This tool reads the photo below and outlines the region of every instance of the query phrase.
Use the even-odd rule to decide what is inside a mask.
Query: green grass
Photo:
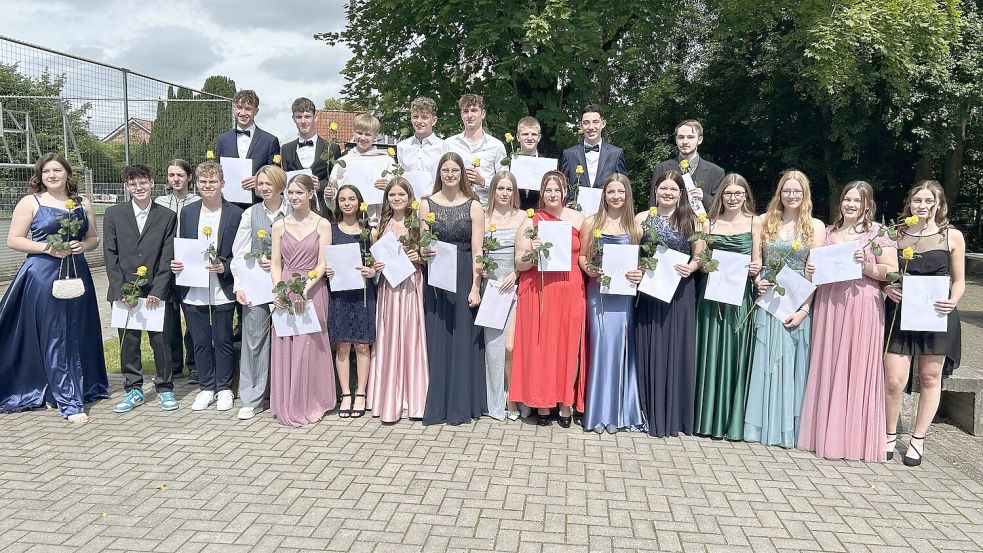
[[[104,355],[107,371],[109,374],[121,374],[120,357],[120,344],[118,339],[111,339],[104,342]],[[156,367],[154,360],[153,353],[149,343],[148,334],[143,332],[141,342],[141,354],[143,374],[148,375],[152,375],[156,374]]]

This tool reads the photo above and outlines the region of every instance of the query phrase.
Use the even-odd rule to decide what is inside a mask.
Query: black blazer
[[[627,169],[623,149],[609,144],[606,140],[602,140],[599,154],[598,169],[593,183],[588,183],[589,176],[587,170],[587,164],[583,141],[564,150],[562,155],[561,168],[569,183],[579,182],[576,174],[576,166],[581,165],[584,169],[584,173],[580,176],[582,185],[601,189],[605,180],[611,175],[617,173],[627,175]]]
[[[262,166],[273,164],[273,157],[281,152],[278,138],[268,132],[261,129],[257,126],[246,156],[252,160],[252,174],[255,175]],[[218,136],[218,157],[239,157],[236,135],[233,128]],[[253,190],[253,203],[259,203],[260,199]],[[239,185],[239,183],[226,183],[226,185]]]
[[[141,297],[153,296],[165,301],[169,298],[174,276],[170,269],[170,263],[174,256],[173,243],[177,221],[174,212],[152,201],[143,231],[139,232],[131,201],[110,206],[103,216],[103,244],[107,275],[109,281],[107,300],[113,302],[122,299],[122,288],[125,282],[134,280],[138,266],[146,266],[148,284],[141,288]]]
[[[725,175],[724,170],[718,166],[701,157],[693,176],[694,183],[703,190],[703,197],[702,201],[705,210],[709,211],[718,190],[719,185]],[[664,161],[657,165],[653,173],[650,183],[650,192],[649,205],[652,206],[656,204],[654,189],[657,184],[656,180],[666,171],[672,170],[680,172],[679,162],[682,158],[676,158]]]
[[[217,247],[218,253],[223,259],[223,272],[217,275],[224,293],[230,298],[234,298],[233,285],[233,276],[230,269],[230,265],[233,255],[233,244],[243,211],[240,207],[223,199],[219,227],[214,231],[217,237]],[[195,202],[183,209],[181,213],[181,222],[180,238],[198,239],[198,226],[203,202]],[[177,286],[182,301],[187,293],[189,287]]]

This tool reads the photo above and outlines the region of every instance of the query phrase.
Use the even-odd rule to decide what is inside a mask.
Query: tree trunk
[[[826,170],[828,208],[828,217],[827,221],[833,221],[839,208],[839,194],[840,192],[834,168],[833,159],[833,154],[830,143],[827,141],[824,147],[824,163]]]
[[[958,196],[961,173],[965,151],[967,116],[964,116],[961,120],[955,134],[955,144],[953,149],[946,158],[943,165],[942,179],[942,183],[950,213],[951,213],[954,207]]]
[[[922,180],[934,178],[934,159],[927,153],[923,152],[919,158],[915,169],[914,182],[917,182]]]

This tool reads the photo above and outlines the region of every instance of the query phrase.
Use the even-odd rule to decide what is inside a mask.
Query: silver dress
[[[488,415],[498,420],[504,420],[507,395],[505,383],[506,342],[508,329],[512,326],[515,314],[515,303],[514,300],[504,330],[498,330],[491,328],[484,328],[487,403]],[[498,229],[492,234],[502,247],[488,254],[499,266],[489,274],[486,280],[501,280],[514,271],[515,240],[517,229]]]

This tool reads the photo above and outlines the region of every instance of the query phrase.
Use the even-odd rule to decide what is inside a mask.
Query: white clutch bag
[[[52,288],[52,296],[58,299],[74,299],[82,296],[85,292],[85,286],[83,280],[77,277],[77,270],[73,270],[75,267],[74,254],[67,257],[71,259],[70,266],[63,257],[59,270],[59,274],[57,279],[53,281]],[[62,268],[64,268],[65,277],[62,279]],[[72,272],[76,275],[74,278]]]

